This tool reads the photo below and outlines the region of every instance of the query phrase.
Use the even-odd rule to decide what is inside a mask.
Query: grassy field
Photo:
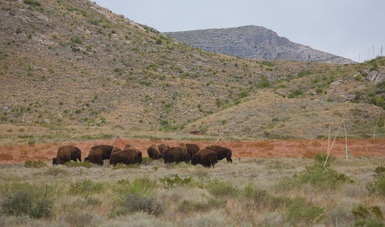
[[[186,164],[165,164],[161,161],[153,161],[146,158],[140,166],[123,166],[111,167],[106,163],[102,167],[77,163],[65,166],[50,166],[40,161],[27,161],[23,164],[0,165],[0,187],[2,192],[0,196],[0,226],[316,226],[384,226],[383,213],[385,209],[385,157],[366,157],[345,159],[341,158],[331,158],[323,169],[325,155],[318,154],[313,158],[252,158],[237,160],[230,164],[223,160],[212,169]]]

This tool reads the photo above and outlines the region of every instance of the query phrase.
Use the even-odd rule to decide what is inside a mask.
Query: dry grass
[[[72,226],[124,226],[128,223],[132,226],[248,226],[252,225],[267,226],[306,226],[315,224],[338,225],[336,224],[354,225],[358,220],[351,211],[359,206],[366,208],[378,206],[385,213],[385,197],[369,192],[366,188],[367,183],[374,180],[374,169],[384,163],[385,159],[381,158],[354,158],[347,160],[337,158],[330,168],[353,179],[353,183],[346,182],[333,189],[320,190],[311,184],[295,184],[296,175],[300,175],[305,170],[305,166],[312,166],[316,162],[312,159],[302,158],[271,158],[245,159],[239,163],[236,159],[232,165],[222,161],[212,169],[184,164],[176,165],[169,165],[156,161],[134,168],[114,169],[108,166],[87,168],[59,166],[55,167],[25,168],[20,164],[14,165],[2,165],[0,173],[0,188],[9,188],[16,183],[26,183],[33,186],[45,186],[54,204],[50,218],[35,219],[24,216],[16,219],[14,216],[0,215],[0,222],[8,226],[38,225],[53,226],[57,223]],[[133,190],[148,199],[144,201],[161,204],[162,212],[156,215],[140,211],[122,214],[118,212],[120,196],[125,196],[124,192]],[[174,175],[183,179],[192,178],[182,184],[174,184],[170,187],[161,182],[161,178],[168,177],[174,180]],[[154,189],[146,192],[144,186],[151,182],[156,185]],[[6,198],[7,193],[0,196],[1,205]],[[290,183],[293,187],[282,187],[285,181]],[[123,188],[128,186],[133,188],[129,190]],[[140,196],[135,201],[140,202]],[[306,208],[301,201],[305,201]]]

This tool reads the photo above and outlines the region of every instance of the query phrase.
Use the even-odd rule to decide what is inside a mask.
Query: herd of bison
[[[152,159],[163,159],[164,163],[176,163],[183,162],[187,163],[191,162],[192,165],[200,164],[205,167],[209,168],[214,166],[218,161],[226,158],[227,162],[232,162],[231,155],[232,157],[232,152],[230,148],[217,145],[211,145],[201,149],[197,144],[191,143],[182,143],[177,146],[169,146],[162,144],[157,145],[153,144],[147,150],[148,157]],[[84,158],[84,162],[90,162],[99,165],[103,165],[104,160],[109,160],[110,165],[115,166],[120,163],[128,165],[133,164],[140,164],[142,161],[142,152],[131,145],[127,144],[123,149],[110,145],[98,145],[91,147],[88,156]],[[71,161],[80,162],[82,161],[82,152],[78,147],[71,145],[60,146],[58,150],[57,156],[52,159],[52,165],[64,164]]]

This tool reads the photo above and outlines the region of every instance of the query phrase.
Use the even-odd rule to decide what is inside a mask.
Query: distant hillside
[[[385,74],[385,58],[378,58],[369,62],[346,65],[291,61],[271,61],[239,58],[221,54],[215,54],[180,43],[151,28],[134,22],[86,0],[47,1],[29,0],[25,1],[0,1],[0,139],[9,138],[12,142],[32,136],[42,141],[58,137],[65,139],[96,134],[119,135],[131,135],[137,132],[142,132],[149,137],[161,133],[187,134],[193,130],[198,130],[207,136],[234,138],[272,139],[277,138],[304,138],[327,137],[330,129],[336,129],[344,121],[350,137],[370,137],[377,126],[376,136],[385,136],[384,120]]]
[[[242,27],[215,29],[196,30],[192,31],[171,32],[165,33],[167,35],[183,43],[214,53],[220,53],[237,57],[264,60],[284,60],[310,62],[335,63],[340,64],[353,63],[352,60],[316,50],[306,46],[292,42],[286,38],[278,36],[275,32],[260,26],[243,26]]]

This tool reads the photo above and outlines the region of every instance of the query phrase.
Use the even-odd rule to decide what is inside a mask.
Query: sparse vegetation
[[[366,177],[373,173],[373,181],[383,177],[384,168],[378,164],[383,162],[384,158],[355,158],[344,160],[334,157],[330,165],[322,170],[322,164],[325,159],[324,155],[318,154],[312,159],[287,158],[247,159],[231,164],[221,161],[212,169],[189,165],[166,165],[155,160],[134,168],[124,168],[116,170],[107,166],[103,167],[93,166],[89,168],[62,166],[34,168],[27,168],[12,166],[4,166],[0,175],[2,196],[0,198],[0,207],[1,221],[9,225],[16,225],[16,218],[21,219],[29,218],[29,224],[38,223],[45,225],[60,222],[71,226],[120,223],[128,217],[135,217],[135,222],[145,222],[150,226],[158,223],[183,225],[188,222],[192,224],[205,223],[231,223],[238,225],[268,226],[289,224],[295,226],[307,226],[317,224],[335,225],[339,223],[348,223],[359,226],[374,225],[384,225],[382,206],[378,206],[377,188],[374,194],[363,192],[359,189],[366,185]],[[335,196],[354,199],[353,208],[345,208],[344,200],[324,199]],[[213,217],[204,216],[216,213]],[[34,182],[28,183],[33,176]],[[282,180],[289,184],[282,185]],[[348,172],[350,177],[345,176]],[[355,181],[349,179],[354,177]]]

